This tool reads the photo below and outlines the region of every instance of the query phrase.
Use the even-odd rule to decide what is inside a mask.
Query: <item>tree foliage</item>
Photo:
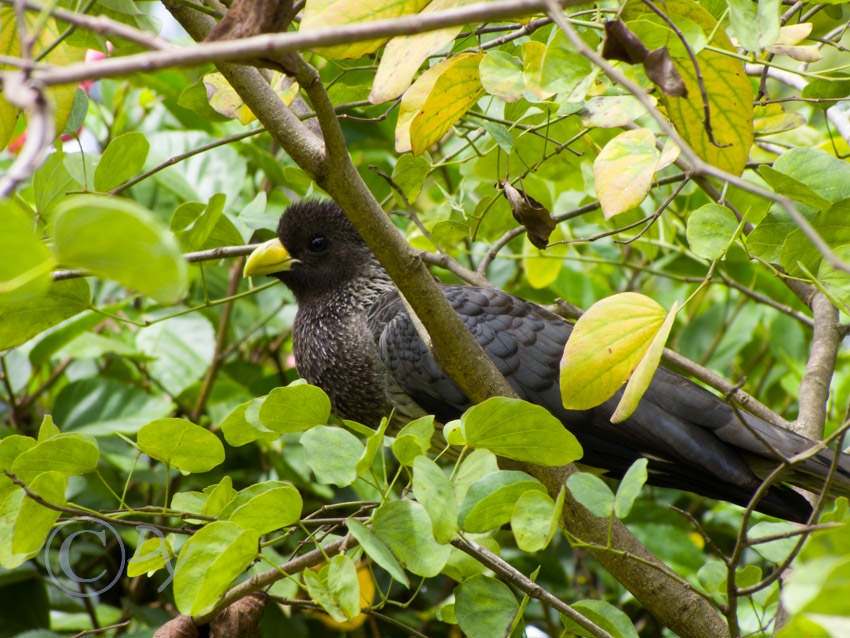
[[[282,635],[573,636],[769,636],[846,636],[850,631],[848,505],[814,493],[820,524],[800,528],[736,506],[646,485],[646,459],[636,462],[619,485],[589,473],[555,474],[544,468],[580,461],[581,447],[546,410],[512,398],[486,398],[505,386],[480,359],[452,356],[468,342],[436,308],[427,271],[401,265],[427,263],[442,280],[497,286],[575,319],[586,308],[563,362],[562,393],[569,408],[596,406],[632,377],[617,416],[626,418],[662,357],[747,411],[840,447],[850,398],[850,360],[837,349],[850,324],[850,188],[846,8],[838,3],[780,5],[776,0],[629,0],[623,3],[340,0],[126,1],[27,3],[0,1],[0,363],[0,636],[107,635],[170,636],[212,622],[212,635]],[[330,195],[342,205],[401,288],[419,285],[409,300],[434,339],[435,355],[478,405],[446,425],[426,416],[395,432],[337,419],[323,391],[299,381],[291,352],[292,297],[281,285],[241,278],[242,257],[272,232],[289,202]],[[455,452],[433,448],[440,432]],[[520,465],[500,470],[497,456]]]

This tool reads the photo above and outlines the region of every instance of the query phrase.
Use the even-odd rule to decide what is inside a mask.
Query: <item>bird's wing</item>
[[[559,361],[572,326],[541,307],[498,290],[459,286],[444,286],[444,293],[466,326],[521,398],[544,406],[564,423],[580,441],[586,453],[581,463],[606,469],[614,476],[621,476],[631,463],[642,456],[650,459],[651,481],[658,485],[680,488],[739,503],[745,503],[761,481],[751,469],[753,455],[772,461],[779,455],[791,456],[812,444],[809,440],[768,424],[748,414],[738,413],[716,396],[688,380],[660,367],[634,414],[622,423],[612,424],[609,419],[619,399],[620,392],[599,407],[584,412],[563,409],[559,387]],[[456,417],[471,404],[465,395],[433,360],[397,294],[386,295],[370,310],[369,321],[384,364],[396,383],[422,408],[445,422]],[[808,504],[797,493],[781,486],[771,490],[760,509],[788,518],[799,519],[808,511]],[[813,474],[825,474],[824,459],[814,459],[810,468]]]

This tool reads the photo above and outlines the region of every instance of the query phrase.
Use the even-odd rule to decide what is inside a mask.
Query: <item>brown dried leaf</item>
[[[684,81],[678,71],[666,47],[661,47],[649,53],[644,61],[644,68],[649,79],[660,88],[662,92],[669,96],[678,97],[687,97],[687,91]]]
[[[499,184],[508,201],[515,219],[526,228],[528,237],[532,244],[538,248],[543,249],[548,245],[549,237],[556,226],[556,222],[546,208],[522,190],[515,187],[505,180]]]
[[[642,63],[650,51],[647,48],[632,31],[628,28],[624,22],[618,19],[604,22],[605,34],[602,55],[604,59],[623,61],[631,64]]]

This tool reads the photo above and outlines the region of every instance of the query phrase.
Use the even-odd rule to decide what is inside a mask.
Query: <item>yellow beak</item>
[[[297,260],[292,257],[277,237],[264,243],[255,249],[249,256],[245,264],[243,271],[243,277],[266,275],[289,270]]]

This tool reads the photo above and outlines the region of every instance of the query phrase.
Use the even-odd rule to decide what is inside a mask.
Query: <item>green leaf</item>
[[[199,314],[174,317],[141,329],[136,333],[136,344],[139,350],[156,359],[147,367],[151,375],[172,395],[177,395],[204,375],[212,359],[215,348],[215,336],[213,327],[208,320]]]
[[[505,635],[518,609],[518,604],[509,587],[500,581],[490,576],[479,575],[473,577],[457,586],[454,591],[455,599],[455,614],[459,625],[464,634],[470,638],[491,638]]]
[[[296,432],[302,431],[317,425],[326,424],[330,416],[331,408],[330,400],[323,390],[315,386],[302,383],[273,389],[267,396],[260,407],[259,414],[260,424],[269,429],[279,433]]]
[[[401,190],[410,203],[415,201],[419,194],[430,169],[430,163],[424,158],[415,156],[411,153],[407,153],[400,156],[393,168],[392,177],[393,181]]]
[[[749,528],[747,532],[747,536],[752,548],[765,559],[780,565],[791,553],[799,540],[797,536],[792,536],[767,542],[751,544],[760,537],[765,537],[794,531],[794,526],[786,522],[776,522],[762,521]]]
[[[51,438],[56,435],[60,434],[60,431],[55,424],[51,415],[47,414],[43,418],[37,434],[37,441],[42,441]]]
[[[798,147],[784,153],[774,162],[773,169],[807,186],[819,196],[834,203],[844,199],[850,198],[850,164],[818,149]]]
[[[58,471],[67,475],[80,475],[96,470],[100,454],[98,446],[91,437],[79,434],[66,433],[57,435],[39,442],[34,446],[18,455],[12,464],[11,472],[26,481],[26,477],[30,477],[42,472],[47,468]]]
[[[796,201],[818,210],[825,210],[830,206],[831,202],[818,194],[813,188],[792,176],[767,165],[759,168],[759,173],[775,192],[785,195]],[[792,165],[797,163],[789,161],[784,163]]]
[[[459,583],[465,581],[474,576],[484,574],[488,571],[487,567],[470,555],[452,546],[449,558],[441,573],[451,578]],[[500,551],[499,543],[490,535],[478,534],[466,536],[470,540],[498,555]]]
[[[0,305],[5,306],[15,303],[24,303],[44,292],[50,283],[50,271],[55,262],[51,251],[39,238],[33,230],[34,222],[13,200],[0,200],[0,253],[4,256],[0,263]]]
[[[409,466],[413,464],[415,458],[428,452],[434,432],[434,415],[427,415],[410,422],[397,433],[392,448],[394,454],[401,464]]]
[[[751,254],[757,258],[767,262],[779,262],[781,249],[789,234],[798,228],[796,224],[776,207],[764,217],[758,225],[745,239],[746,245]]]
[[[393,553],[410,572],[428,578],[435,576],[440,572],[448,559],[451,546],[438,544],[434,538],[430,519],[422,504],[410,501],[393,501],[384,504],[376,510],[373,521],[373,531],[377,537],[387,545]]]
[[[843,615],[829,615],[801,613],[791,617],[787,624],[775,633],[776,638],[843,638],[850,634],[850,618]]]
[[[324,484],[333,484],[343,487],[352,483],[357,477],[357,465],[364,452],[364,446],[358,438],[343,428],[332,426],[316,426],[304,433],[301,438],[301,443],[304,447],[307,463],[313,471],[318,481]]]
[[[221,512],[219,517],[233,522],[245,529],[253,529],[261,535],[295,523],[300,519],[303,505],[299,492],[291,483],[279,481],[266,481],[241,490]]]
[[[386,430],[390,423],[389,418],[383,418],[378,430],[368,435],[365,448],[354,469],[359,477],[369,471],[383,441]],[[344,421],[348,425],[350,421]]]
[[[142,391],[110,379],[99,377],[88,377],[70,383],[63,388],[56,398],[53,413],[55,420],[67,431],[72,430],[97,436],[109,435],[118,432],[129,434],[135,433],[144,425],[152,420],[166,416],[174,407],[167,397],[161,395],[153,396]]]
[[[629,618],[623,611],[605,601],[592,599],[575,601],[571,606],[599,627],[607,631],[614,638],[638,638],[638,632]],[[566,616],[561,616],[565,630],[574,631],[579,635],[584,635],[584,631]]]
[[[438,543],[444,544],[449,542],[457,532],[457,509],[454,493],[448,478],[441,468],[425,455],[416,457],[413,464],[413,491],[416,498],[425,508],[432,522],[434,536]]]
[[[251,564],[258,552],[259,536],[255,530],[246,530],[231,522],[217,521],[204,526],[185,543],[179,555],[173,585],[174,598],[180,613],[198,615],[208,610],[227,589],[231,582]]]
[[[536,490],[546,493],[545,487],[538,481],[524,472],[500,470],[485,476],[471,485],[460,507],[458,519],[462,529],[469,532],[483,532],[500,526],[510,521],[517,499],[527,490]]]
[[[500,123],[487,120],[481,120],[480,124],[493,140],[504,152],[509,154],[513,147],[513,139],[510,133],[506,127]]]
[[[574,99],[570,94],[580,86],[593,71],[593,67],[585,57],[579,54],[561,31],[557,30],[545,49],[541,63],[540,72],[540,84],[543,91],[563,94],[558,97],[566,101],[570,99],[581,100],[583,96],[577,95]]]
[[[211,198],[206,206],[195,202],[187,202],[180,205],[176,210],[170,222],[170,229],[175,232],[181,247],[185,251],[196,251],[207,247],[208,240],[221,219],[226,199],[226,194],[218,193]]]
[[[544,548],[550,540],[551,523],[556,505],[548,495],[538,490],[528,490],[520,495],[516,502],[511,518],[511,527],[518,547],[525,552],[535,552]]]
[[[262,426],[259,421],[259,409],[266,397],[259,397],[250,401],[240,404],[225,417],[220,426],[221,430],[226,442],[230,445],[236,447],[242,446],[257,440],[263,440],[270,441],[279,438],[279,434]]]
[[[355,519],[349,519],[345,522],[351,534],[358,542],[369,557],[390,574],[390,576],[407,588],[409,587],[409,581],[403,569],[385,543],[378,538],[370,529]]]
[[[479,64],[479,70],[482,86],[486,92],[497,97],[506,102],[514,102],[523,97],[525,86],[521,62],[513,56],[505,52],[497,50],[491,50],[482,58]]]
[[[466,442],[464,438],[462,423],[460,419],[454,419],[445,424],[442,431],[444,439],[452,446],[465,446]]]
[[[356,567],[352,559],[344,554],[339,554],[331,558],[327,568],[327,580],[330,592],[338,603],[346,618],[351,619],[358,615],[360,611],[360,589]]]
[[[499,471],[498,463],[495,455],[487,450],[483,449],[479,449],[471,452],[462,462],[452,481],[456,497],[456,502],[459,506],[463,501],[469,488],[478,480],[492,473]]]
[[[462,417],[464,437],[470,447],[487,449],[499,456],[549,466],[565,465],[582,457],[582,449],[574,435],[567,430],[561,422],[542,407],[522,400],[503,397],[492,397],[466,411]]]
[[[0,296],[0,350],[16,346],[27,341],[34,336],[76,314],[86,309],[89,305],[91,296],[88,283],[82,279],[71,279],[51,283],[44,295],[17,301]]]
[[[666,313],[662,307],[650,298],[637,293],[627,292],[613,295],[594,303],[580,318],[573,329],[565,348],[561,362],[560,386],[563,403],[567,409],[584,410],[599,405],[608,399],[624,384],[647,350],[663,323]]]
[[[74,91],[73,100],[70,113],[64,129],[62,132],[65,135],[71,135],[76,133],[83,124],[87,114],[89,101],[87,93],[81,87],[77,86]]]
[[[14,529],[20,511],[26,498],[24,491],[20,488],[16,488],[0,501],[0,565],[7,569],[13,569],[19,566],[32,556],[26,554],[12,552]]]
[[[346,622],[360,613],[360,590],[356,568],[352,560],[344,554],[340,554],[333,557],[320,571],[308,570],[303,571],[303,579],[310,597],[316,602],[338,623]]]
[[[725,207],[710,202],[690,213],[687,219],[687,227],[686,232],[688,243],[693,251],[700,256],[712,260],[721,257],[725,252],[738,228],[738,222],[732,213]]]
[[[569,244],[563,243],[541,249],[532,244],[526,232],[523,242],[523,256],[522,265],[529,283],[533,288],[541,289],[550,286],[557,278],[562,269],[565,257],[569,251]],[[547,239],[551,243],[567,239],[563,226],[558,225]]]
[[[128,132],[112,139],[107,146],[102,155],[94,174],[94,181],[95,191],[106,192],[127,181],[142,170],[149,151],[149,143],[146,135],[140,132]]]
[[[184,419],[174,418],[162,418],[148,423],[139,430],[137,440],[140,449],[149,456],[187,473],[200,473],[208,471],[222,463],[225,458],[224,448],[218,437],[204,428]]]
[[[606,518],[611,516],[614,510],[614,495],[605,482],[597,476],[586,472],[578,472],[568,477],[567,486],[574,498],[595,516]]]
[[[33,176],[32,180],[35,209],[44,219],[51,219],[53,213],[52,206],[65,197],[67,191],[79,186],[72,177],[65,165],[66,155],[62,150],[50,154]]]
[[[103,197],[92,195],[71,196],[57,205],[54,232],[54,249],[59,260],[63,265],[85,269],[105,278],[111,279],[165,303],[171,303],[183,297],[187,288],[187,265],[173,236],[154,216],[151,212],[134,202],[114,197]]]
[[[618,487],[615,498],[614,507],[614,511],[617,517],[621,519],[626,517],[630,512],[634,502],[647,479],[647,468],[648,460],[645,458],[640,458],[631,465],[623,477]]]
[[[95,326],[103,321],[103,315],[92,311],[86,311],[79,317],[69,321],[65,321],[64,325],[57,327],[41,338],[30,351],[28,357],[31,364],[35,367],[48,363],[53,356],[69,343],[84,334],[94,334],[90,332]],[[110,312],[121,309],[123,303],[120,307],[112,306],[104,309]]]
[[[201,513],[207,516],[219,516],[225,507],[236,497],[237,493],[232,486],[232,478],[229,476],[224,476],[218,484],[204,488],[203,493],[207,495]]]
[[[155,535],[137,545],[136,549],[133,555],[127,563],[127,577],[133,578],[165,567],[167,561],[171,561],[172,553],[169,548],[166,538]]]
[[[774,44],[779,34],[780,26],[780,13],[779,0],[763,0],[755,5],[747,0],[727,0],[729,8],[729,27],[732,34],[746,51],[758,52],[767,46]]]
[[[12,551],[17,554],[29,554],[39,551],[47,538],[53,525],[62,512],[43,506],[28,496],[23,502],[14,527]],[[63,472],[52,470],[39,473],[33,480],[28,482],[28,489],[49,503],[58,506],[65,506],[65,493],[67,486],[67,479]]]

